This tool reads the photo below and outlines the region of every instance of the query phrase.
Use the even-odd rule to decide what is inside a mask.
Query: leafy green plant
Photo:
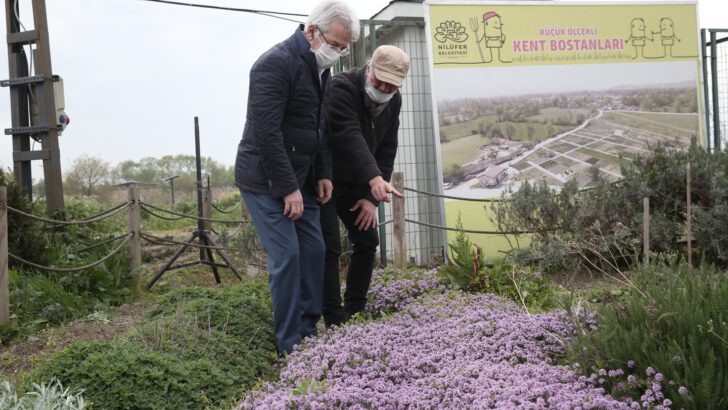
[[[483,259],[479,248],[471,242],[464,230],[460,214],[455,225],[458,232],[453,242],[448,244],[451,254],[450,262],[440,270],[440,274],[450,282],[454,286],[461,289],[467,289],[476,277],[478,271],[483,264]]]
[[[524,303],[528,307],[540,311],[554,308],[556,304],[556,295],[540,271],[534,271],[528,267],[507,263],[502,259],[498,259],[480,269],[468,288],[473,291],[484,292],[492,292],[520,303]]]
[[[244,391],[250,388],[262,377],[270,376],[271,365],[278,358],[275,349],[267,349],[254,341],[260,336],[260,332],[251,334],[244,337],[234,336],[219,330],[207,327],[207,317],[191,317],[181,314],[171,317],[161,318],[139,328],[136,334],[130,337],[129,341],[154,351],[174,356],[184,361],[206,360],[218,367],[222,372],[235,381],[235,385]]]
[[[63,285],[53,279],[43,275],[25,273],[21,275],[18,271],[11,269],[9,273],[9,278],[11,317],[10,323],[0,328],[0,343],[5,343],[17,337],[24,337],[36,333],[50,324],[58,324],[86,314],[92,310],[93,306],[97,303],[96,299],[90,296],[83,296],[65,289]]]
[[[150,317],[174,316],[180,308],[188,315],[203,319],[205,327],[219,330],[231,335],[247,339],[254,334],[258,335],[253,343],[263,345],[274,346],[274,341],[272,321],[272,307],[267,284],[263,281],[247,281],[240,284],[220,289],[189,287],[176,290],[160,297],[157,306],[150,311]]]
[[[235,380],[209,361],[204,359],[192,361],[186,361],[172,355],[152,351],[137,345],[126,343],[87,342],[73,344],[38,367],[30,376],[30,380],[45,380],[55,377],[65,385],[83,390],[86,398],[99,408],[108,409],[146,408],[163,409],[198,409],[225,399],[234,390]]]
[[[12,212],[8,212],[8,251],[24,259],[34,261],[41,264],[48,262],[44,252],[47,242],[41,225],[26,217]],[[23,212],[33,214],[35,210],[40,208],[32,203],[20,184],[14,180],[12,174],[6,172],[0,168],[0,186],[5,186],[7,190],[8,205]],[[9,262],[9,266],[18,266],[18,262],[10,257]]]
[[[13,410],[82,410],[90,407],[80,392],[71,392],[69,388],[64,389],[61,383],[54,379],[51,383],[32,384],[32,390],[19,397],[13,386],[6,381],[0,382],[0,409]]]
[[[582,330],[573,345],[571,357],[579,362],[583,368],[595,372],[601,368],[622,369],[625,375],[632,375],[638,383],[646,384],[650,367],[669,383],[664,383],[663,394],[674,403],[675,408],[698,409],[720,409],[728,407],[728,286],[728,277],[705,266],[698,269],[692,268],[677,257],[664,257],[634,272],[631,279],[640,292],[630,292],[623,298],[598,309],[599,322],[597,331]],[[607,388],[616,388],[619,384],[609,381]],[[684,388],[681,395],[680,386]]]

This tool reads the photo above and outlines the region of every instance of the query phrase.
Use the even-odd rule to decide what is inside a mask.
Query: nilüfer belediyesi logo
[[[467,44],[463,43],[470,37],[466,32],[466,28],[459,21],[449,20],[440,23],[435,29],[434,40],[441,44],[436,44],[436,52],[439,56],[449,58],[455,58],[467,56],[468,52]]]

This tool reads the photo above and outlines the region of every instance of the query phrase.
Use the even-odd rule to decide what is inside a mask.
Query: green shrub
[[[722,222],[728,218],[728,152],[710,153],[694,143],[687,151],[671,150],[658,146],[650,157],[636,157],[633,162],[622,161],[622,179],[618,184],[600,179],[591,189],[579,192],[575,181],[570,181],[559,191],[551,190],[545,183],[535,186],[525,183],[519,191],[508,193],[512,200],[495,203],[491,206],[494,216],[494,222],[500,230],[533,232],[533,245],[523,259],[540,261],[542,269],[599,270],[608,267],[606,261],[592,257],[596,251],[619,255],[611,261],[624,268],[642,257],[643,198],[650,197],[650,249],[654,252],[685,252],[685,245],[680,240],[685,234],[686,214],[686,164],[691,162],[691,182],[694,252],[705,255],[707,260],[723,267],[728,266],[728,226]]]
[[[173,356],[187,362],[206,360],[213,364],[229,377],[241,391],[246,391],[255,385],[261,377],[269,377],[272,364],[278,358],[275,349],[267,348],[257,343],[256,338],[265,337],[265,332],[257,331],[243,337],[229,334],[207,326],[209,316],[201,317],[187,315],[181,309],[177,315],[158,319],[139,328],[137,333],[132,336],[129,341],[155,351]]]
[[[90,312],[97,302],[95,298],[87,296],[81,296],[65,289],[63,285],[51,278],[41,275],[28,274],[20,275],[16,270],[10,270],[9,278],[11,319],[10,324],[0,328],[0,344],[5,343],[14,338],[26,336],[36,333],[41,330],[49,324],[58,324],[84,315]]]
[[[524,303],[529,307],[541,310],[555,307],[555,294],[543,277],[540,272],[534,272],[529,268],[507,263],[500,259],[484,262],[479,248],[473,244],[463,230],[460,217],[456,224],[458,232],[453,243],[449,244],[452,256],[449,264],[439,270],[440,275],[456,288],[479,292],[491,292],[506,297],[519,303]]]
[[[31,375],[31,380],[46,380],[55,378],[65,385],[84,390],[84,395],[95,407],[109,410],[137,408],[164,409],[198,409],[225,399],[234,388],[235,381],[208,360],[185,361],[172,355],[155,352],[133,344],[125,343],[88,342],[73,344],[38,367]]]
[[[8,251],[24,259],[43,264],[47,262],[44,252],[46,245],[46,239],[41,225],[26,217],[12,212],[8,212]],[[24,191],[20,184],[16,182],[11,174],[6,172],[0,168],[0,186],[6,186],[7,192],[8,205],[23,212],[33,214],[35,210],[41,208],[34,205]],[[12,258],[9,258],[9,266],[18,266],[18,262]]]
[[[667,381],[673,380],[674,384],[663,383],[663,393],[675,404],[675,408],[698,409],[728,409],[728,307],[728,278],[725,273],[717,275],[709,269],[694,269],[674,258],[668,261],[662,260],[636,272],[631,279],[641,292],[631,292],[622,299],[599,309],[598,330],[576,338],[572,352],[573,359],[578,360],[583,368],[595,372],[602,368],[621,369],[628,374],[633,374],[642,385],[646,383],[646,369],[651,367]],[[678,391],[679,386],[686,386],[688,394],[681,395]],[[610,382],[612,388],[618,387],[618,383]],[[633,368],[629,366],[630,361],[635,363]]]
[[[250,339],[253,334],[257,335],[251,343],[251,347],[269,347],[275,352],[275,339],[273,333],[271,300],[267,285],[264,281],[248,281],[237,285],[219,289],[191,287],[179,289],[160,297],[158,305],[149,312],[152,318],[163,316],[173,316],[180,310],[189,316],[198,318],[206,328],[214,329],[245,340]]]

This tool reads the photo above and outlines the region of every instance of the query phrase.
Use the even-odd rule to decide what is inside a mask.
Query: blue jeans
[[[303,214],[296,222],[283,215],[284,201],[262,194],[257,194],[241,190],[241,195],[249,211],[263,246],[268,255],[269,287],[272,298],[274,317],[274,326],[279,352],[290,353],[295,345],[300,343],[303,338],[317,335],[316,324],[321,316],[325,249],[320,226],[320,213],[318,205],[311,194],[303,194],[304,208]]]

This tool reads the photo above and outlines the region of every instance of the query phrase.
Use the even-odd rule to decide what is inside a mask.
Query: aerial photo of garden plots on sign
[[[617,180],[621,178],[620,162],[632,160],[636,155],[648,155],[658,145],[669,148],[684,149],[698,134],[699,119],[695,88],[678,83],[659,85],[648,88],[630,88],[595,91],[572,92],[567,94],[541,94],[518,97],[451,100],[440,104],[440,134],[443,162],[443,176],[445,192],[452,195],[477,198],[498,196],[503,188],[516,189],[524,181],[537,182],[544,181],[550,186],[559,187],[573,178],[581,188],[588,186],[597,179]]]

